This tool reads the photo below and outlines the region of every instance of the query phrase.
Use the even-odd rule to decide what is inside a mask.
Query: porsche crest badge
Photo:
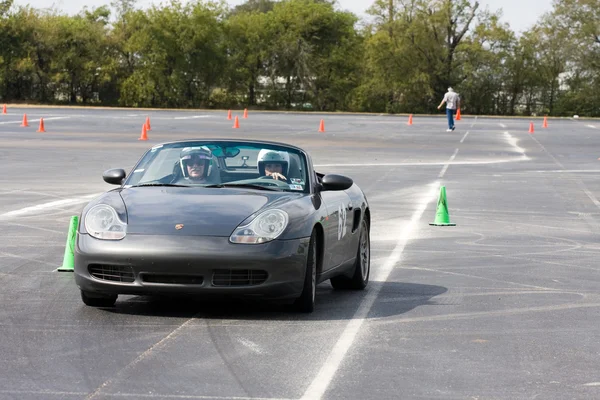
[[[177,224],[176,226],[175,224],[175,229],[180,230],[184,227],[184,224]]]

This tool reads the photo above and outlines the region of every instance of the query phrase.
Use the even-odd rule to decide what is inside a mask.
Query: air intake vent
[[[203,276],[189,276],[183,275],[147,274],[142,275],[142,280],[149,283],[170,284],[183,284],[198,285],[202,285],[204,281]]]
[[[260,270],[237,270],[223,269],[221,270],[215,270],[213,276],[212,282],[213,286],[245,286],[258,285],[264,283],[267,279],[268,275],[266,271]]]
[[[104,265],[102,264],[90,264],[88,267],[88,271],[94,278],[104,280],[117,282],[130,283],[134,282],[134,276],[133,269],[129,266]]]

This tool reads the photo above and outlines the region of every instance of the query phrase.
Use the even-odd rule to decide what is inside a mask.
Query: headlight
[[[85,227],[87,232],[92,236],[99,239],[116,240],[124,238],[126,233],[127,224],[120,220],[114,208],[105,204],[100,204],[91,208],[85,216]]]
[[[242,226],[238,226],[230,237],[230,241],[233,243],[258,244],[268,242],[278,237],[285,229],[288,223],[288,214],[283,211],[274,209],[272,210],[268,210],[260,214],[249,223]]]

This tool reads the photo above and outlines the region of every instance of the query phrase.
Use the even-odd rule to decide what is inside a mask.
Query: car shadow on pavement
[[[121,296],[114,307],[101,309],[104,311],[121,315],[166,317],[171,318],[190,318],[210,320],[271,320],[289,321],[347,320],[352,319],[363,302],[370,302],[373,294],[377,295],[366,318],[379,318],[400,315],[421,306],[436,305],[435,297],[446,292],[447,288],[439,286],[399,282],[370,282],[368,287],[363,291],[335,290],[326,282],[319,285],[317,289],[315,312],[306,314],[295,311],[289,303],[253,299],[205,298],[194,296]]]

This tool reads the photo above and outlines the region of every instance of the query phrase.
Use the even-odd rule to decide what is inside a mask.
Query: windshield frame
[[[311,158],[303,149],[285,143],[268,141],[236,139],[221,139],[191,139],[160,143],[152,147],[145,152],[135,164],[124,180],[122,186],[123,188],[136,187],[140,184],[139,180],[134,182],[135,172],[151,164],[161,150],[177,148],[182,149],[186,147],[193,147],[207,145],[215,145],[224,147],[247,146],[253,146],[257,149],[267,149],[279,151],[284,151],[298,155],[304,177],[304,186],[303,190],[293,190],[291,189],[281,190],[280,193],[301,193],[305,194],[312,193],[315,182]],[[216,156],[220,169],[227,158],[220,156]],[[212,185],[209,184],[195,184],[188,187],[201,188]],[[230,181],[222,183],[234,183],[237,181]]]

